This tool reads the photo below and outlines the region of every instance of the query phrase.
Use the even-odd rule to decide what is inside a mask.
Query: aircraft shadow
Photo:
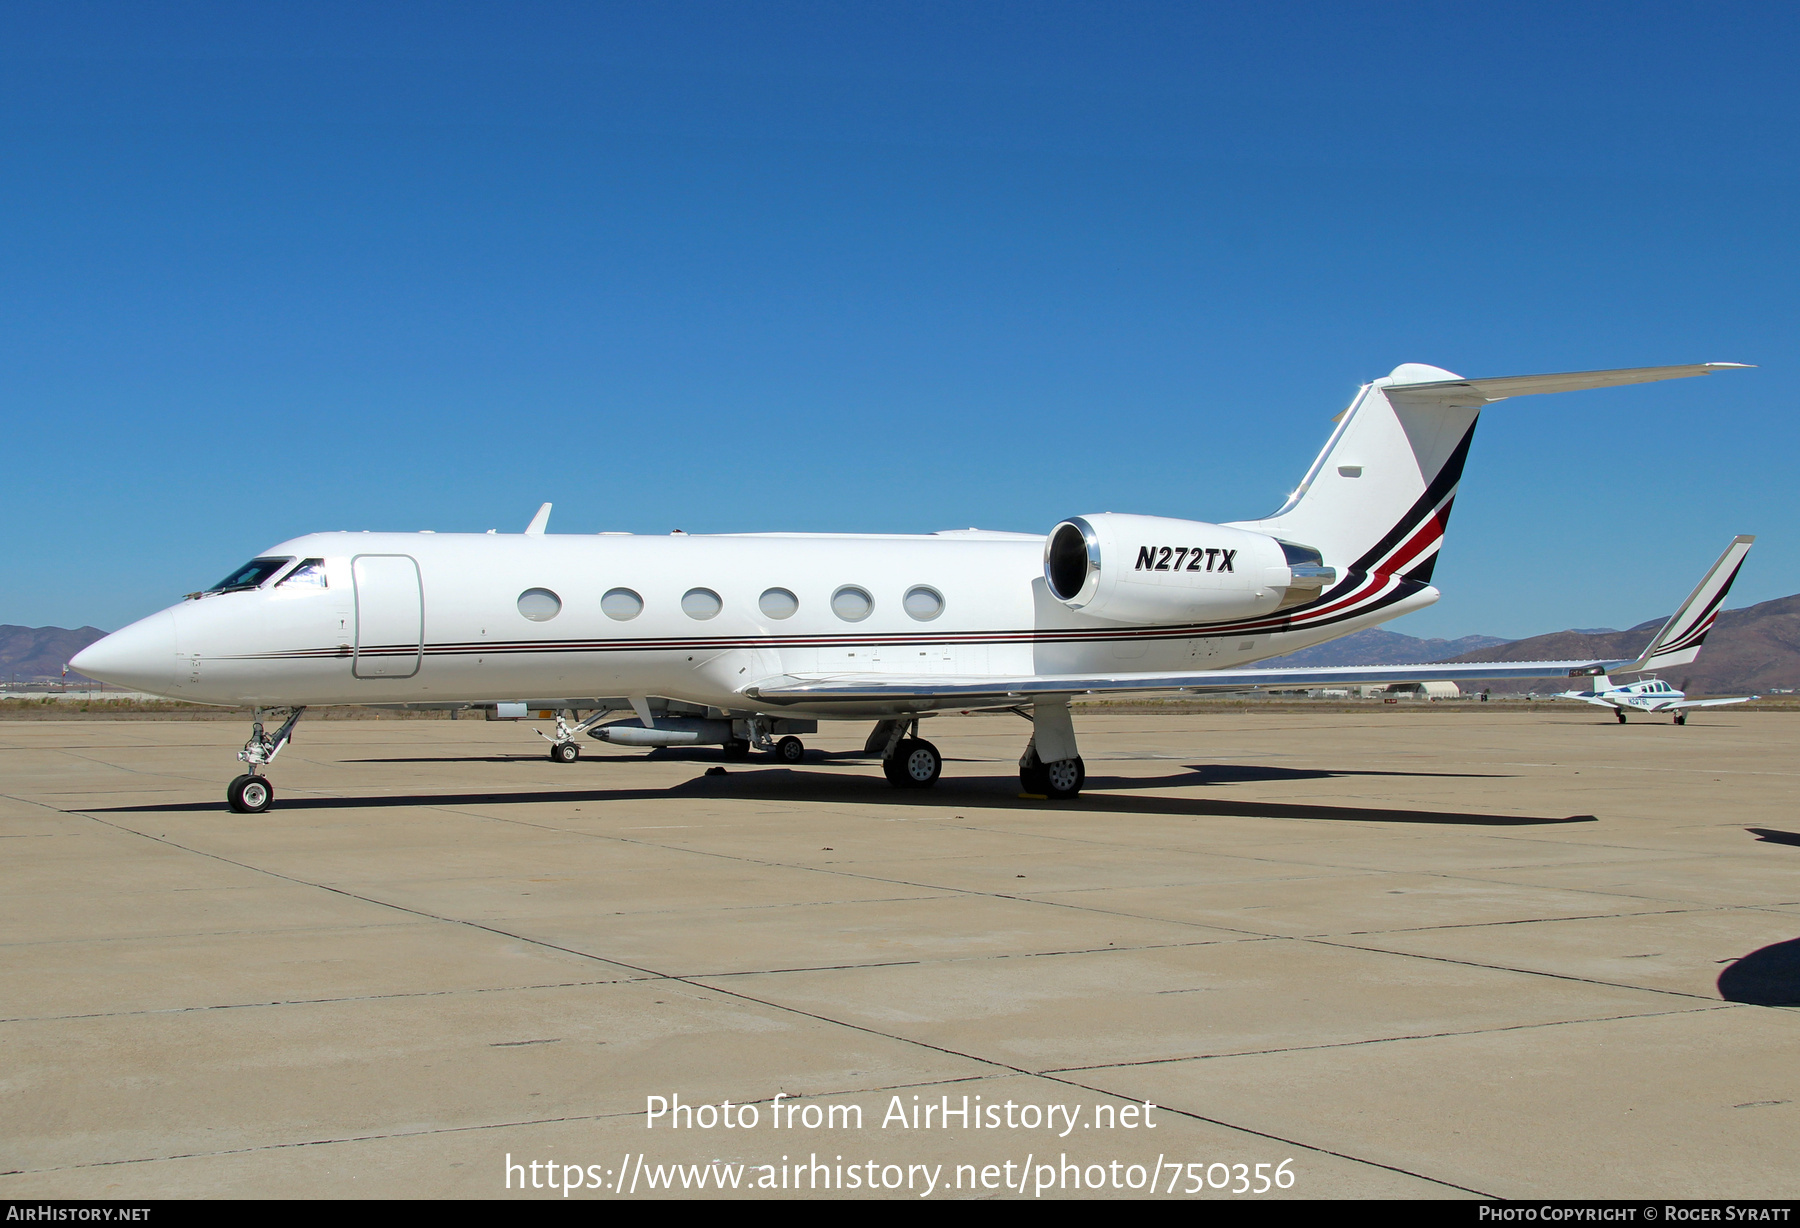
[[[1471,779],[1512,779],[1511,774],[1495,774],[1336,769],[1312,769],[1254,765],[1205,764],[1190,766],[1190,770],[1203,776],[1201,783],[1216,784],[1313,780],[1352,777],[1403,777]]]
[[[1388,777],[1466,779],[1513,779],[1511,774],[1501,774],[1294,768],[1253,765],[1205,764],[1187,766],[1183,773],[1154,777],[1123,777],[1105,778],[1111,788],[1141,788],[1315,780],[1354,777]],[[667,754],[591,756],[583,763],[684,762],[731,765],[734,770],[757,770],[780,766],[761,759],[729,761],[716,753],[688,752]],[[364,764],[479,763],[534,763],[546,757],[540,754],[428,756],[348,759],[341,762]],[[807,752],[807,762],[878,764],[879,756],[853,752]],[[945,755],[945,763],[976,762]],[[1103,778],[1090,776],[1090,787]]]
[[[925,791],[896,791],[878,776],[827,775],[786,768],[740,765],[720,775],[702,775],[667,788],[553,789],[348,797],[277,797],[276,810],[313,811],[459,806],[631,802],[678,796],[742,798],[799,803],[844,802],[910,806],[941,811],[949,805],[997,809],[1060,812],[1079,810],[1180,817],[1256,817],[1348,822],[1390,822],[1484,826],[1526,826],[1598,821],[1595,816],[1542,817],[1402,809],[1128,795],[1131,790],[1195,783],[1186,774],[1158,779],[1089,777],[1087,793],[1073,803],[1021,798],[1016,776],[958,777]],[[83,813],[199,813],[224,811],[220,801],[86,808]]]
[[[1732,963],[1719,977],[1717,984],[1721,996],[1725,1001],[1768,1006],[1800,1006],[1800,938],[1762,948]]]
[[[1800,834],[1786,832],[1775,829],[1752,827],[1745,830],[1756,836],[1759,841],[1773,843],[1796,846],[1800,846]]]

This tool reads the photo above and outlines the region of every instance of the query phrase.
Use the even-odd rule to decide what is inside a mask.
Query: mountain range
[[[27,682],[40,678],[58,679],[68,659],[107,633],[90,626],[72,630],[56,627],[34,628],[0,624],[0,682]],[[71,673],[71,680],[80,677]]]
[[[1359,665],[1540,660],[1613,660],[1634,658],[1666,620],[1666,615],[1622,631],[1603,629],[1566,630],[1518,640],[1473,636],[1451,641],[1410,637],[1376,628],[1261,663],[1263,667]],[[1799,594],[1720,613],[1698,660],[1665,680],[1696,695],[1763,694],[1779,689],[1800,687],[1800,598]],[[1491,685],[1496,693],[1520,693],[1552,689],[1538,682],[1515,680]]]

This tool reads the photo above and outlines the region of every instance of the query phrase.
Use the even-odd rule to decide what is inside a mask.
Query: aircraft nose
[[[154,693],[168,693],[175,685],[177,664],[175,654],[176,640],[174,614],[172,610],[164,610],[110,634],[79,652],[68,662],[72,671],[111,684]]]

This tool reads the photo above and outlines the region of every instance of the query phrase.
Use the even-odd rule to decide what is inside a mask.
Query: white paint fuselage
[[[1042,536],[970,532],[913,536],[753,535],[692,536],[328,533],[284,541],[260,557],[327,560],[325,586],[274,583],[186,600],[97,643],[83,663],[108,681],[195,702],[266,707],[325,704],[488,703],[530,699],[660,696],[746,714],[758,710],[741,689],[782,676],[1016,677],[1062,673],[1188,671],[1236,667],[1340,636],[1431,603],[1438,594],[1429,587],[1362,617],[1300,631],[1127,625],[1072,612],[1046,590]],[[417,563],[422,652],[384,667],[408,676],[359,676],[382,668],[372,649],[394,646],[394,636],[371,631],[371,611],[384,599],[353,561],[362,556],[401,556]],[[861,587],[874,599],[867,618],[850,622],[833,612],[832,595],[845,586]],[[527,589],[550,589],[562,602],[556,616],[536,622],[520,613],[519,596]],[[942,611],[927,621],[908,615],[903,596],[920,584],[942,594]],[[602,612],[602,595],[620,587],[642,595],[642,612],[624,621]],[[715,591],[722,605],[716,616],[698,620],[683,611],[682,596],[696,587]],[[782,620],[763,613],[758,600],[770,588],[788,589],[798,600],[797,612]],[[786,706],[783,715],[850,716],[842,707]]]

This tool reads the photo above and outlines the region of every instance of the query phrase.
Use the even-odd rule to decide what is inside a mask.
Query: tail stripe
[[[1397,524],[1351,566],[1352,571],[1369,572],[1377,569],[1377,564],[1405,539],[1415,525],[1453,498],[1470,449],[1476,424],[1472,422],[1464,435],[1426,489]],[[1445,505],[1442,518],[1447,523],[1448,509]]]

